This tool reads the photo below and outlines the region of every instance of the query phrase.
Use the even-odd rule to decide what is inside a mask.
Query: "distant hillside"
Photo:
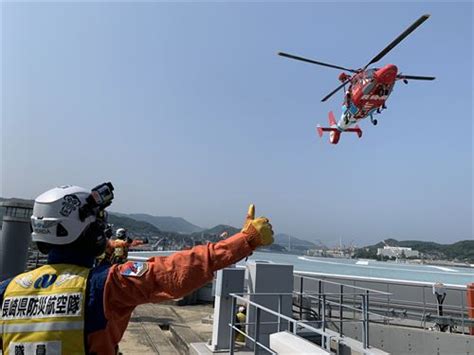
[[[197,233],[193,233],[193,235],[198,235],[202,234],[209,235],[220,235],[225,232],[226,232],[230,235],[229,236],[239,232],[241,230],[240,229],[227,225],[223,225],[221,224],[209,229],[203,230]]]
[[[204,230],[198,233],[193,233],[193,235],[202,235],[200,234],[208,235],[220,235],[224,232],[228,232],[229,236],[239,232],[242,229],[231,226],[227,225],[218,225],[212,228]],[[307,249],[315,246],[315,244],[311,242],[291,236],[291,244],[292,248],[303,249]],[[288,246],[288,234],[279,233],[274,235],[275,243],[285,247],[286,249]]]
[[[377,248],[382,248],[386,244],[390,246],[409,247],[422,253],[427,258],[441,259],[454,260],[472,263],[474,263],[474,240],[467,240],[461,241],[451,244],[442,244],[431,242],[410,240],[404,241],[400,241],[393,239],[388,239],[382,242],[359,249],[356,252],[355,257],[376,257]]]
[[[242,229],[231,226],[221,224],[209,229],[204,230],[200,232],[194,233],[191,236],[194,238],[199,238],[204,237],[204,239],[212,241],[217,241],[221,239],[220,237],[222,233],[227,232],[229,237],[237,233]],[[265,247],[258,251],[275,252],[280,253],[284,253],[288,252],[287,247],[286,249],[287,244],[279,245],[283,243],[274,242],[273,244]],[[308,248],[300,246],[298,247],[292,248],[292,252],[296,252],[300,251],[302,254]],[[310,243],[296,238],[294,239],[302,242]],[[287,237],[286,240],[287,243]]]
[[[153,225],[163,231],[167,231],[172,232],[189,234],[202,231],[204,229],[195,225],[180,217],[158,216],[154,216],[146,214],[123,214],[119,214],[120,215],[132,218],[136,220],[141,221],[147,222]]]
[[[303,247],[310,248],[315,247],[315,244],[306,240],[300,239],[293,236],[291,236],[291,245],[293,247]],[[282,233],[277,233],[279,234],[275,234],[274,239],[275,237],[275,243],[277,243],[286,247],[288,247],[289,243],[289,239],[290,235]]]
[[[158,235],[161,233],[160,229],[149,223],[142,221],[138,221],[134,219],[120,215],[116,215],[115,213],[109,213],[108,222],[114,225],[114,230],[121,228],[126,228],[133,237],[133,235],[144,236],[153,236]]]
[[[221,236],[224,232],[227,232],[229,237],[230,236],[240,231],[240,230],[234,227],[226,225],[217,225],[215,227],[197,232],[191,234],[190,237],[195,240],[205,240],[213,242],[216,242],[223,239]]]

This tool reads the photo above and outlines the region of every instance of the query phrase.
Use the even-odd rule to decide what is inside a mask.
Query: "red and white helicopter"
[[[330,143],[337,144],[340,138],[341,132],[356,132],[360,139],[362,132],[356,122],[369,116],[373,125],[377,125],[377,120],[373,116],[381,113],[386,108],[385,103],[392,91],[396,81],[401,79],[406,84],[411,80],[434,80],[436,77],[419,76],[407,75],[398,73],[398,68],[392,64],[388,64],[381,68],[375,68],[367,69],[370,65],[377,62],[381,59],[390,51],[419,26],[431,16],[426,13],[417,20],[377,55],[366,65],[362,68],[358,69],[351,69],[331,64],[321,62],[286,53],[280,52],[278,54],[285,57],[323,66],[340,69],[353,74],[350,75],[343,72],[338,76],[342,84],[323,98],[323,102],[341,89],[348,85],[348,90],[344,90],[345,92],[343,107],[343,111],[339,122],[336,122],[333,112],[329,112],[329,127],[323,127],[317,126],[318,133],[322,138],[323,132],[330,132]]]

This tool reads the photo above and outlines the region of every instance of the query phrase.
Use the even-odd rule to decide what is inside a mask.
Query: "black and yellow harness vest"
[[[89,274],[88,268],[67,264],[55,264],[53,265],[46,265],[27,273],[20,274],[10,281],[5,292],[1,309],[0,328],[0,333],[3,343],[2,347],[4,355],[27,354],[46,354],[50,355],[63,354],[85,354],[84,343],[84,321],[87,281]]]

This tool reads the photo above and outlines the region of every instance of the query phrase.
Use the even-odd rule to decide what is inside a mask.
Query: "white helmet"
[[[32,240],[35,242],[42,242],[55,245],[64,245],[72,243],[79,238],[79,237],[89,225],[97,220],[99,213],[102,213],[104,208],[110,204],[113,197],[113,187],[109,182],[98,186],[91,191],[77,186],[63,186],[51,189],[37,197],[35,201],[31,218],[32,226]],[[104,186],[108,188],[108,197],[103,192]],[[107,201],[100,201],[105,196],[107,197]]]
[[[116,237],[119,239],[125,240],[127,237],[127,230],[124,228],[120,228],[118,229],[117,229],[116,233]]]

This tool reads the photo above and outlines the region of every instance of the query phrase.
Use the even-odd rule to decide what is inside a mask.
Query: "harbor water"
[[[445,266],[421,265],[406,263],[384,262],[369,260],[345,259],[302,256],[295,255],[263,252],[255,252],[248,259],[277,263],[293,264],[295,272],[301,271],[307,273],[324,274],[334,276],[345,276],[360,277],[366,279],[376,279],[402,281],[429,282],[427,283],[439,282],[450,285],[455,285],[464,286],[469,283],[474,282],[474,268],[468,268]],[[164,255],[163,252],[131,252],[130,256],[142,256],[149,257],[157,255]],[[239,263],[243,264],[244,260]]]

